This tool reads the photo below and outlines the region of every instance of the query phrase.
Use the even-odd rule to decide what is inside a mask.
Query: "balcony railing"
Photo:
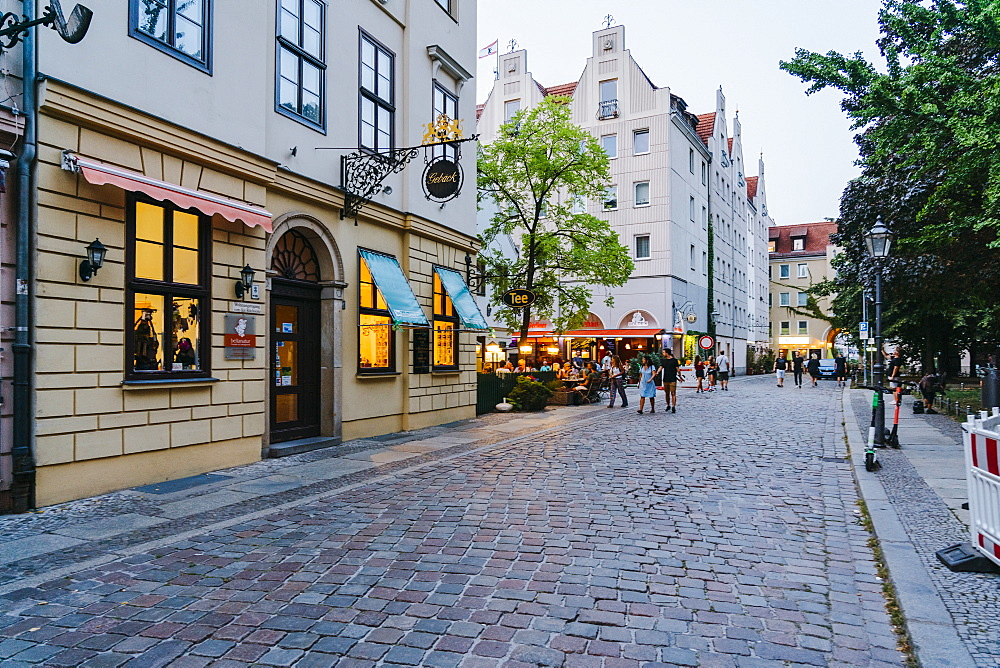
[[[599,102],[599,107],[597,116],[599,121],[612,118],[617,118],[619,114],[618,102],[617,99],[612,99]]]

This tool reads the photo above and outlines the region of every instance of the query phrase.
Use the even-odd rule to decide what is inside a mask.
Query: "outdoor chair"
[[[602,400],[609,398],[611,390],[611,381],[606,370],[600,373],[600,381],[597,388],[598,397]]]
[[[579,403],[583,405],[601,402],[599,390],[602,379],[601,374],[594,374],[586,383],[586,390],[576,390],[579,397]]]

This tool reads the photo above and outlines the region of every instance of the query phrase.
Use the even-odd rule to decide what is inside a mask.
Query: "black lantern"
[[[248,264],[240,272],[241,279],[235,282],[235,294],[238,299],[242,299],[247,291],[251,290],[253,283],[255,272]]]
[[[877,394],[874,416],[874,443],[876,447],[885,447],[885,418],[883,378],[884,366],[882,320],[883,305],[882,300],[882,269],[881,262],[888,257],[894,235],[884,224],[879,215],[875,225],[864,237],[869,255],[875,262],[874,272],[875,342],[875,356],[873,368],[873,378]]]
[[[865,235],[865,242],[870,257],[877,260],[887,258],[889,255],[894,235],[884,224],[879,216],[874,227]]]
[[[94,274],[96,274],[103,265],[107,250],[105,246],[97,238],[86,247],[87,259],[82,261],[79,268],[79,272],[80,278],[84,281],[89,281]]]

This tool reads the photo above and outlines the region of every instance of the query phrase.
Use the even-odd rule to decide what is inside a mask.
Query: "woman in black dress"
[[[820,376],[820,364],[817,355],[812,354],[806,365],[807,370],[812,382],[812,387],[817,387],[817,382]]]

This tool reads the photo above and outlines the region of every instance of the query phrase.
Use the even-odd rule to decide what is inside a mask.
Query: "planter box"
[[[549,398],[546,405],[575,406],[578,402],[578,396],[576,392],[571,392],[559,391]]]

